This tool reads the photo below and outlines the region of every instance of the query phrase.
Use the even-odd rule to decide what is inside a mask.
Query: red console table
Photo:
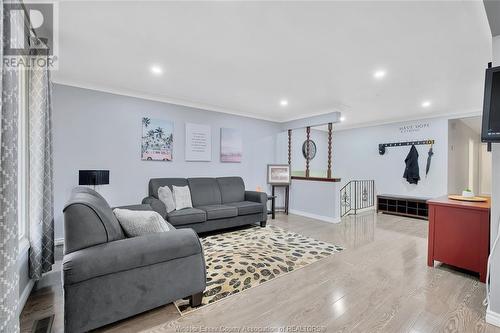
[[[487,271],[487,263],[489,252],[490,218],[490,198],[485,202],[470,202],[451,200],[446,196],[436,199],[428,200],[429,218],[428,253],[428,266],[434,267],[434,260],[454,266],[479,273],[480,281],[485,282]]]

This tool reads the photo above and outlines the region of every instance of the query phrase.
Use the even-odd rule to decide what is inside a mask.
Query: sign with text
[[[430,124],[427,122],[425,123],[417,123],[406,125],[400,126],[399,129],[400,133],[404,134],[405,133],[413,133],[421,131],[421,130],[430,128]]]
[[[198,124],[186,123],[186,136],[185,153],[185,157],[186,161],[211,161],[211,131],[210,126]]]

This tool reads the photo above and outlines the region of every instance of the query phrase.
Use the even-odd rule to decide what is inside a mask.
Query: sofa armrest
[[[197,255],[203,256],[203,250],[199,239],[196,233],[191,229],[185,229],[177,230],[175,229],[167,232],[156,233],[138,237],[124,239],[106,243],[76,251],[64,256],[63,262],[64,284],[69,285],[97,277],[155,264],[181,258]]]
[[[267,204],[268,198],[266,193],[264,192],[250,191],[245,191],[245,200],[248,201],[257,202],[262,204],[263,208],[261,221],[261,225],[265,225],[265,223],[267,220]]]
[[[164,203],[158,199],[151,196],[147,197],[142,200],[142,204],[146,204],[150,205],[153,210],[157,212],[164,218],[166,218],[167,214],[167,212],[166,207]]]
[[[114,209],[116,208],[121,209],[125,209],[137,211],[151,211],[154,209],[148,204],[138,204],[134,205],[130,205],[115,207],[112,208]]]
[[[245,200],[250,201],[262,203],[267,205],[267,194],[263,192],[251,191],[245,191]]]

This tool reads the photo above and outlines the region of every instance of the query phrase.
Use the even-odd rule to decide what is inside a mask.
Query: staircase
[[[352,180],[345,185],[340,191],[340,203],[341,217],[350,214],[356,214],[359,210],[368,208],[374,206],[374,202],[375,184],[374,180]]]

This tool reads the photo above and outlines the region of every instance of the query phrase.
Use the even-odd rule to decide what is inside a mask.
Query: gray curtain
[[[30,72],[29,83],[29,141],[30,153],[29,157],[30,169],[30,188],[29,197],[30,207],[29,211],[30,223],[30,277],[36,280],[40,279],[43,273],[50,271],[54,262],[54,229],[53,184],[52,134],[52,125],[51,84],[49,68],[45,66],[33,66]],[[34,51],[32,57],[48,59],[45,51]],[[35,64],[42,63],[34,60]]]
[[[19,281],[17,264],[18,248],[17,189],[17,171],[18,157],[17,153],[19,97],[19,74],[17,70],[7,68],[0,63],[0,87],[2,91],[0,112],[0,332],[10,333],[19,331],[19,324],[17,311],[19,291]],[[10,24],[8,20],[3,18],[5,13],[3,0],[0,0],[0,40],[2,44],[0,48],[0,59],[3,60],[4,50],[6,46],[4,34],[5,29],[4,25]]]

